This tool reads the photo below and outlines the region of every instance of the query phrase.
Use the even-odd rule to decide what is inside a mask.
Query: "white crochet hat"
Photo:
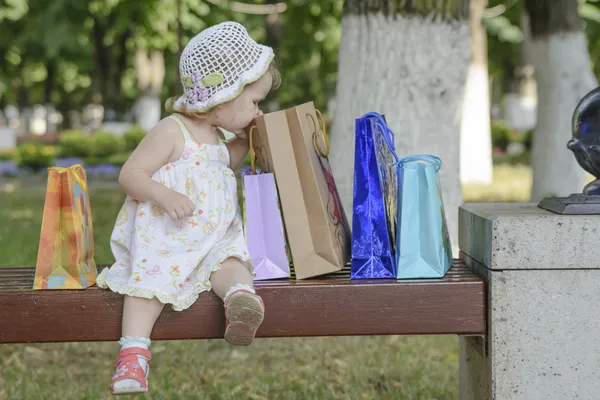
[[[237,22],[224,22],[206,29],[191,39],[182,52],[179,69],[184,92],[173,104],[173,110],[178,111],[193,111],[202,112],[207,111],[217,105],[233,99],[241,93],[244,86],[257,80],[267,71],[274,55],[273,50],[269,47],[256,43],[249,35],[245,28]]]

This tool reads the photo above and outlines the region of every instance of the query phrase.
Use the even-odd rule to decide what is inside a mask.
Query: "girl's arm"
[[[154,173],[168,162],[175,149],[175,137],[181,137],[177,123],[166,119],[159,122],[143,139],[122,168],[119,178],[120,187],[131,197],[140,201],[149,201],[161,207],[170,217],[174,221],[193,215],[196,205],[185,195],[170,189],[164,185],[151,179]]]
[[[174,121],[166,119],[161,121],[144,137],[122,168],[119,177],[119,183],[122,190],[131,197],[140,201],[151,201],[155,203],[158,198],[164,195],[169,188],[151,179],[152,175],[160,168],[167,163],[174,149],[174,142],[173,137],[176,137],[178,127]]]
[[[238,136],[231,140],[227,143],[227,147],[229,151],[230,157],[230,168],[235,171],[243,162],[247,155],[249,151],[249,142],[247,138],[242,138]]]

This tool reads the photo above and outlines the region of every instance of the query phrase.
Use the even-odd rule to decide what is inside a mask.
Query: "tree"
[[[472,39],[471,44],[472,57],[468,72],[462,114],[460,145],[460,178],[462,183],[491,184],[493,176],[492,153],[490,118],[490,106],[489,85],[487,61],[487,43],[486,31],[482,23],[483,17],[487,6],[488,0],[470,0],[470,14],[469,21]]]
[[[440,173],[449,228],[454,247],[458,246],[457,233],[458,208],[462,202],[462,193],[459,178],[459,150],[461,105],[470,57],[470,38],[468,20],[469,0],[443,1],[374,1],[346,0],[343,11],[342,34],[339,56],[336,107],[332,129],[330,159],[344,208],[350,220],[352,207],[354,134],[354,120],[370,110],[384,114],[395,135],[396,149],[400,156],[416,153],[428,153],[440,156],[444,164]]]
[[[566,144],[571,135],[571,119],[574,108],[583,95],[597,86],[597,81],[592,71],[586,38],[582,30],[582,23],[578,11],[578,2],[574,0],[526,0],[525,5],[530,21],[532,39],[531,48],[531,58],[537,82],[538,104],[537,125],[533,134],[532,152],[533,182],[531,196],[533,201],[538,201],[545,196],[565,196],[582,190],[586,174],[577,164],[571,152],[566,149]]]

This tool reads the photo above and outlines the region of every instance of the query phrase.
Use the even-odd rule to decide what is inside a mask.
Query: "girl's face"
[[[233,100],[216,107],[212,116],[213,125],[220,127],[237,135],[242,135],[250,123],[258,116],[260,111],[259,104],[267,95],[271,89],[273,80],[270,72],[267,72],[257,81],[245,87],[243,91],[238,97]]]

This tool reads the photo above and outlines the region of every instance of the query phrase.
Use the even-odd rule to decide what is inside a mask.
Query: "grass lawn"
[[[155,342],[152,347],[153,355],[149,394],[138,398],[151,399],[458,399],[458,346],[456,336],[391,336],[382,337],[259,339],[249,348],[234,348],[219,340]],[[118,346],[114,343],[75,343],[69,344],[19,345],[0,345],[0,399],[111,399],[108,387]],[[44,195],[44,187],[0,191],[0,257],[3,265],[35,265]],[[530,169],[521,167],[496,167],[494,184],[487,186],[466,186],[464,195],[465,201],[527,201],[530,184]],[[112,262],[108,239],[118,211],[124,197],[117,189],[92,189],[91,196],[97,263]]]

